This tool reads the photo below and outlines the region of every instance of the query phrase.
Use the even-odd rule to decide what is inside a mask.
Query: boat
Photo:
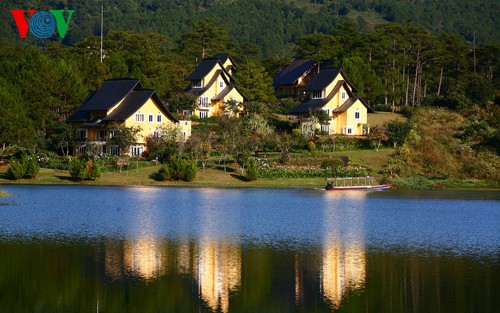
[[[327,178],[327,184],[325,188],[327,190],[386,190],[391,188],[393,184],[377,184],[374,177],[370,176],[364,177],[353,177],[331,178]]]

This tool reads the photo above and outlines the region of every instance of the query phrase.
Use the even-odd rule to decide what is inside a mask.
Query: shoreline
[[[260,178],[255,181],[246,181],[237,171],[231,170],[226,172],[218,170],[208,169],[199,172],[193,182],[177,181],[158,181],[153,178],[159,167],[153,166],[134,170],[125,170],[121,172],[105,172],[102,177],[95,181],[81,181],[71,178],[68,171],[42,168],[38,176],[33,179],[8,180],[4,171],[0,172],[0,193],[2,192],[1,185],[8,185],[75,186],[130,187],[182,187],[205,188],[255,188],[318,189],[324,189],[326,178]],[[499,192],[500,188],[488,182],[467,180],[463,181],[453,180],[445,180],[433,181],[431,186],[427,180],[424,184],[414,186],[403,184],[398,185],[398,180],[392,180],[393,186],[390,190],[420,190],[485,191]]]

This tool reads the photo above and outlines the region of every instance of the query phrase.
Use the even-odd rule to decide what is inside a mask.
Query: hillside
[[[298,37],[313,33],[332,33],[336,25],[350,21],[362,31],[368,31],[376,24],[388,22],[408,23],[421,26],[437,34],[444,32],[459,34],[467,41],[475,40],[480,46],[500,43],[499,19],[500,6],[496,0],[478,0],[473,2],[462,0],[415,0],[402,2],[395,0],[307,0],[254,0],[250,1],[236,0],[163,0],[126,1],[110,0],[104,4],[105,33],[112,29],[139,32],[155,32],[166,35],[173,43],[177,42],[188,29],[191,22],[213,17],[219,18],[240,47],[250,44],[257,45],[264,55],[288,53]],[[101,1],[53,1],[33,0],[26,5],[26,1],[15,0],[0,3],[0,29],[5,40],[21,42],[16,26],[9,10],[16,9],[29,9],[44,10],[70,8],[76,10],[70,22],[70,30],[62,43],[70,45],[89,37],[100,33]],[[38,45],[45,43],[29,34],[23,41]],[[54,36],[53,40],[61,40]]]

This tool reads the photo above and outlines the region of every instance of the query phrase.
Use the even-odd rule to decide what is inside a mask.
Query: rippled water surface
[[[500,194],[495,192],[378,192],[348,191],[344,192],[296,189],[218,189],[206,188],[2,186],[12,197],[0,199],[0,312],[354,312],[499,312],[500,302],[495,295],[500,289]]]

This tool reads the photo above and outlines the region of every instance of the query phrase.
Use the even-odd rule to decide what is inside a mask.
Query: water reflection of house
[[[199,292],[200,296],[210,309],[215,311],[219,309],[223,312],[229,312],[229,301],[230,293],[238,289],[241,283],[241,249],[238,245],[218,243],[208,240],[202,240],[199,244],[199,248],[197,252],[197,265],[193,274],[198,279]]]
[[[158,239],[146,236],[139,238],[124,241],[123,244],[111,243],[107,243],[105,249],[105,269],[108,276],[114,279],[119,279],[126,275],[148,280],[153,279],[166,274],[167,268],[167,251]]]
[[[359,244],[349,244],[342,246],[337,242],[331,242],[324,247],[320,277],[321,288],[324,296],[334,307],[338,307],[340,304],[344,295],[348,292],[358,290],[364,287],[366,274],[366,258],[363,246]]]

